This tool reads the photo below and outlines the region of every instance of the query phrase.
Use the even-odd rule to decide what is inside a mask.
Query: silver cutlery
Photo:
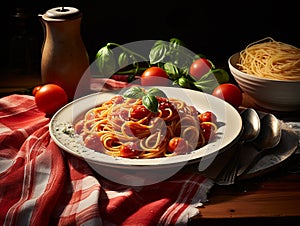
[[[226,167],[224,171],[221,171],[221,172],[216,179],[216,183],[220,185],[229,185],[234,183],[237,173],[239,165],[240,157],[243,154],[242,147],[245,142],[249,142],[254,140],[258,137],[260,130],[260,120],[259,116],[255,110],[251,108],[247,108],[241,112],[241,116],[243,123],[243,130],[240,138],[235,148],[233,158]]]
[[[240,159],[240,165],[237,174],[238,177],[248,172],[256,163],[263,155],[268,153],[268,151],[277,146],[281,139],[281,122],[272,114],[267,114],[262,117],[261,122],[261,127],[260,132],[256,139],[252,141],[252,144],[248,144],[243,147],[242,153],[244,157]]]

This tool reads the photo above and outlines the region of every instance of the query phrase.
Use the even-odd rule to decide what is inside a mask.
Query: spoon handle
[[[248,173],[257,163],[262,157],[269,154],[274,152],[277,148],[281,142],[281,139],[280,142],[274,147],[266,149],[257,149],[252,143],[251,145],[252,147],[245,148],[244,150],[241,150],[245,155],[244,154],[240,161],[240,165],[239,169],[237,173],[237,177],[243,176],[244,175]]]
[[[243,150],[240,150],[241,152],[239,165],[237,173],[237,177],[241,177],[240,176],[245,174],[246,173],[250,170],[252,165],[255,160],[259,159],[261,152],[256,149],[253,144],[249,143],[244,143],[244,145],[240,148]]]

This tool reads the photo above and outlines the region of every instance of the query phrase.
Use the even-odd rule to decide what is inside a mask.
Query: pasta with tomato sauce
[[[209,111],[201,113],[197,111],[195,107],[189,106],[183,101],[177,99],[155,96],[158,101],[158,112],[153,112],[147,109],[143,104],[141,98],[128,98],[121,95],[116,95],[99,106],[88,110],[84,115],[84,117],[75,124],[75,131],[83,137],[84,145],[89,148],[115,157],[136,158],[142,159],[149,158],[165,157],[188,153],[207,144],[209,140],[215,135],[217,130],[216,115]]]

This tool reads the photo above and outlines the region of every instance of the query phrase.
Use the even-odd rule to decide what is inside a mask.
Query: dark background
[[[109,42],[121,44],[142,40],[163,40],[167,41],[175,37],[181,39],[192,52],[205,54],[218,65],[226,65],[228,57],[244,48],[248,44],[268,36],[280,41],[300,47],[300,34],[299,30],[300,14],[297,1],[287,0],[278,3],[270,0],[230,0],[226,1],[206,0],[190,1],[192,0],[176,1],[120,1],[62,0],[17,0],[6,2],[9,6],[2,7],[1,20],[1,69],[10,68],[12,51],[11,41],[16,32],[18,21],[13,16],[17,7],[26,11],[29,17],[26,21],[27,36],[33,41],[30,50],[30,60],[38,69],[40,62],[41,48],[44,37],[42,25],[37,14],[42,14],[51,8],[59,6],[71,6],[76,7],[84,13],[81,26],[83,39],[92,62],[97,51]],[[23,54],[20,50],[19,57]]]

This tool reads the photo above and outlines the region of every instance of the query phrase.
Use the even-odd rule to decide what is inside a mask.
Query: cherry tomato
[[[130,144],[125,144],[121,145],[120,150],[120,156],[126,158],[133,158],[138,156],[139,154],[139,152],[136,148],[136,144],[132,143],[128,143]]]
[[[189,71],[190,75],[194,77],[195,80],[198,80],[204,75],[211,70],[212,66],[212,64],[208,59],[204,58],[199,58],[194,61],[193,62],[190,66]]]
[[[165,118],[169,117],[172,112],[173,116],[177,116],[178,114],[177,110],[174,105],[173,105],[167,100],[165,101],[163,101],[159,102],[159,109],[161,112],[161,117],[165,119]]]
[[[133,105],[131,109],[130,110],[130,118],[132,119],[136,119],[138,120],[144,118],[149,115],[150,111],[143,105]]]
[[[141,85],[144,86],[153,86],[158,85],[163,86],[167,86],[170,84],[170,80],[166,71],[161,68],[156,66],[151,66],[153,67],[148,68],[142,73],[141,78]]]
[[[187,153],[189,148],[188,149],[188,145],[187,143],[183,138],[179,137],[174,137],[169,141],[168,146],[168,151],[172,153],[181,154],[185,154]]]
[[[55,84],[46,84],[39,88],[35,93],[35,101],[37,106],[39,110],[45,113],[49,116],[53,115],[56,111],[64,105],[68,103],[68,97],[64,89],[59,86]]]
[[[200,126],[200,128],[205,140],[205,143],[208,143],[209,139],[212,139],[214,135],[215,135],[213,126],[211,124],[207,123],[201,123]]]
[[[202,122],[211,122],[215,123],[217,118],[215,114],[214,113],[210,111],[206,111],[206,112],[201,113],[198,117],[201,123]]]
[[[212,95],[217,97],[226,101],[230,104],[236,108],[238,108],[242,103],[243,98],[241,89],[236,85],[231,83],[225,83],[218,85],[213,91]]]

